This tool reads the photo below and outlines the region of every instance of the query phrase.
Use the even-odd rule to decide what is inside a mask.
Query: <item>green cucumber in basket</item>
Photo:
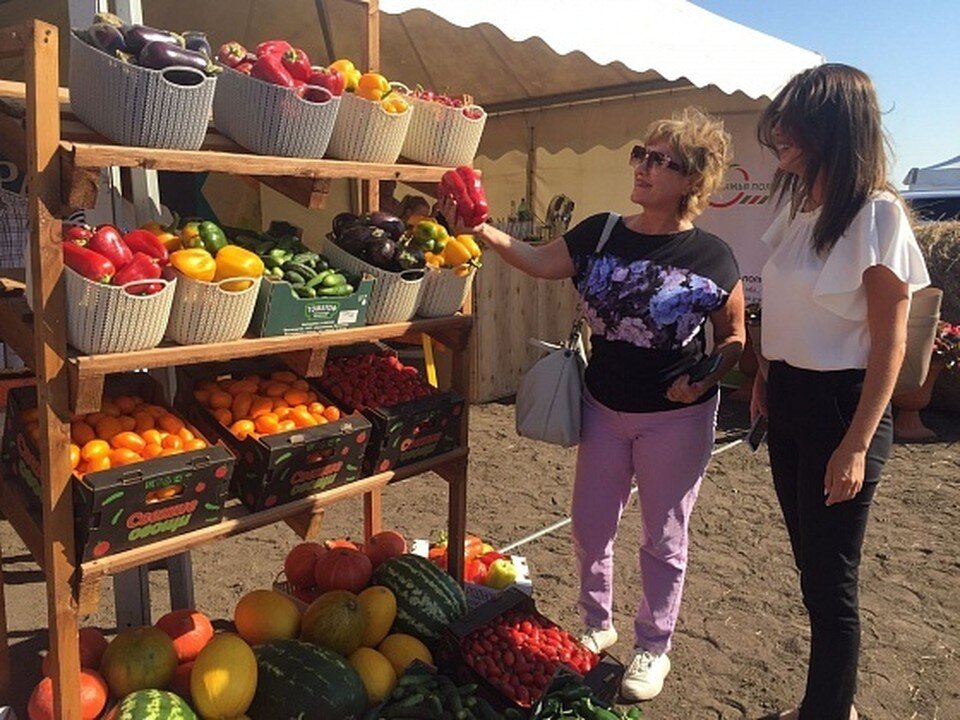
[[[335,271],[330,269],[326,269],[319,272],[312,278],[308,280],[306,284],[308,287],[315,288],[321,285],[324,279],[329,275],[334,273]]]
[[[316,274],[314,270],[304,263],[299,263],[291,260],[283,263],[281,267],[286,272],[293,272],[299,274],[306,280],[313,278]]]
[[[350,295],[354,292],[353,286],[348,283],[344,283],[330,287],[322,287],[317,290],[317,295],[325,297],[342,297]]]

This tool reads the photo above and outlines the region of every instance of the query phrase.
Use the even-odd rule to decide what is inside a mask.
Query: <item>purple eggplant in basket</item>
[[[133,25],[125,31],[124,38],[130,53],[139,54],[148,43],[159,42],[181,47],[185,47],[185,40],[181,35],[171,32],[142,25]]]
[[[89,40],[93,46],[109,55],[114,56],[118,51],[123,52],[128,52],[124,36],[120,29],[110,24],[104,23],[95,23],[88,28],[88,34]]]
[[[213,58],[212,48],[208,40],[206,33],[201,31],[184,31],[182,35],[184,39],[186,48],[194,51],[201,52],[209,57]]]
[[[191,50],[163,42],[148,42],[138,54],[138,62],[141,66],[159,70],[175,66],[193,68],[209,74],[216,70],[211,61],[204,53]]]

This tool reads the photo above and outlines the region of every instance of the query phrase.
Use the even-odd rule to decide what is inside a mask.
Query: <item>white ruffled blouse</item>
[[[791,221],[789,205],[780,212],[762,239],[771,247],[771,254],[762,271],[762,353],[769,360],[782,360],[796,367],[823,371],[866,367],[870,344],[867,320],[867,304],[863,278],[864,270],[876,265],[886,266],[901,280],[909,284],[911,293],[928,285],[930,281],[922,254],[909,223],[909,218],[897,198],[889,192],[876,194],[857,214],[847,230],[825,257],[818,255],[812,247],[812,233],[820,211],[797,213]]]

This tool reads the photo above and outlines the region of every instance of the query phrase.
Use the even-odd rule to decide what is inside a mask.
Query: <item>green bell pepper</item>
[[[181,244],[183,248],[193,249],[200,248],[207,250],[214,257],[221,249],[229,244],[226,236],[222,229],[211,220],[189,222],[180,229]]]

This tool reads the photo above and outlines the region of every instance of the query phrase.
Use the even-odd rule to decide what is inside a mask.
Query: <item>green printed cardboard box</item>
[[[357,288],[351,295],[343,297],[327,296],[312,298],[301,298],[295,294],[290,283],[284,281],[264,279],[261,284],[250,328],[254,334],[262,337],[305,333],[331,329],[365,325],[369,297],[375,280],[369,275],[364,275]]]
[[[72,478],[77,552],[80,563],[202,528],[221,521],[235,459],[227,449],[211,442],[205,434],[198,434],[208,442],[207,448],[152,459]],[[32,517],[39,523],[41,518],[39,453],[36,443],[29,437],[20,418],[23,411],[36,406],[35,388],[18,388],[10,391],[3,437],[3,459],[11,485],[15,486]],[[134,391],[155,404],[161,404],[159,387],[145,374],[108,379],[108,395]]]
[[[339,420],[325,424],[257,437],[250,436],[243,440],[237,438],[193,398],[193,388],[199,380],[239,377],[255,372],[266,374],[280,367],[269,364],[231,363],[181,368],[178,372],[178,397],[175,405],[203,432],[221,440],[238,456],[232,486],[234,494],[251,510],[261,510],[344,485],[361,477],[363,456],[371,433],[371,424],[363,415],[356,413],[345,415]],[[324,404],[333,404],[324,397]]]

